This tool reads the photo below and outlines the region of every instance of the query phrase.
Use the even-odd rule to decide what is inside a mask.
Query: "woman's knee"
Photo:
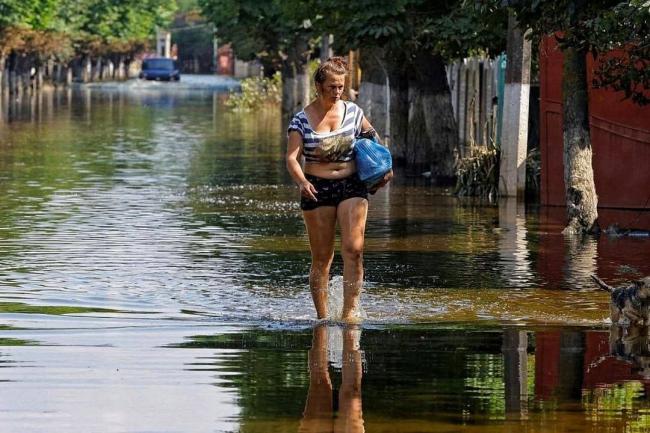
[[[362,263],[363,259],[363,246],[360,244],[351,244],[347,245],[343,245],[341,253],[345,262]]]
[[[312,270],[323,272],[328,272],[333,260],[333,254],[324,255],[322,254],[312,254]]]

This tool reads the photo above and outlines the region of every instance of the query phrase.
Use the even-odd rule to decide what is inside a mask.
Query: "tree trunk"
[[[54,84],[56,77],[55,69],[58,65],[58,63],[51,59],[49,59],[46,64],[46,69],[45,80],[49,82],[50,84]]]
[[[282,111],[284,116],[293,114],[301,110],[310,102],[309,93],[309,83],[308,68],[306,64],[284,62],[288,64],[283,65],[282,74]]]
[[[73,73],[73,77],[76,82],[87,83],[89,80],[89,67],[91,63],[91,59],[85,55],[80,58],[76,58],[72,63]]]
[[[123,80],[125,79],[124,68],[124,57],[122,56],[118,56],[115,64],[114,71],[114,76],[115,76],[117,80]]]
[[[282,62],[282,113],[283,117],[289,117],[295,113],[296,101],[296,93],[295,65],[286,60]]]
[[[5,83],[4,80],[3,82],[6,63],[6,56],[2,54],[0,54],[0,95],[1,95],[5,88]]]
[[[598,230],[597,217],[597,196],[595,190],[589,122],[586,65],[586,51],[572,48],[564,49],[563,92],[563,130],[564,152],[564,178],[566,190],[566,196],[568,224],[563,233],[590,233]]]
[[[34,89],[39,91],[43,89],[44,81],[43,65],[38,65],[36,66],[35,66]]]
[[[64,83],[66,86],[70,86],[72,84],[73,80],[73,71],[69,64],[64,67]]]
[[[72,77],[73,81],[77,82],[81,81],[81,66],[82,62],[79,58],[75,57],[75,58],[71,60],[68,64],[69,69],[71,69],[72,73]]]
[[[359,61],[363,73],[357,102],[364,110],[364,114],[372,124],[385,144],[389,145],[394,161],[402,166],[406,160],[407,150],[406,146],[408,131],[408,82],[403,59],[398,55],[386,52],[382,49],[364,49],[360,52]],[[390,88],[390,101],[387,101],[387,84]],[[390,117],[385,116],[388,109]]]
[[[455,171],[459,156],[457,126],[454,118],[450,91],[447,81],[444,60],[439,56],[434,56],[424,53],[417,53],[413,63],[413,78],[409,82],[408,94],[409,98],[407,150],[406,155],[406,164],[414,174],[430,171],[431,178],[439,184],[452,184],[455,179]]]
[[[102,71],[102,80],[108,80],[112,79],[112,72],[114,69],[114,64],[111,60],[107,59],[103,62]]]
[[[592,150],[590,136],[586,59],[587,51],[570,47],[564,50],[563,81],[563,130],[564,152],[564,179],[565,183],[568,223],[564,230],[564,234],[580,234],[597,232],[599,230],[597,222],[597,197],[595,189],[592,161]],[[576,0],[569,5],[568,12],[572,21],[576,20],[581,8],[585,6],[584,0]]]
[[[364,49],[360,51],[359,62],[363,74],[361,82],[359,86],[359,93],[356,102],[364,111],[365,116],[377,131],[380,137],[384,137],[390,127],[388,123],[387,112],[389,105],[387,102],[387,70],[384,50],[380,49]],[[382,70],[382,63],[385,65]]]
[[[310,84],[309,69],[308,65],[310,52],[307,36],[299,36],[288,53],[286,60],[283,61],[282,72],[282,81],[283,85],[282,94],[283,98],[282,103],[282,112],[283,116],[288,117],[304,108],[310,101]]]
[[[60,62],[59,64],[58,62],[54,64],[52,72],[52,81],[55,87],[60,87],[63,83],[63,73],[64,67]]]
[[[17,85],[17,55],[14,53],[9,55],[9,59],[7,73],[8,75],[7,80],[8,94],[12,95],[16,94],[18,86]]]
[[[132,61],[131,60],[127,58],[128,59],[125,59],[122,66],[123,68],[123,75],[124,79],[128,80],[130,77],[129,73]]]
[[[99,56],[94,63],[91,68],[91,81],[94,82],[99,81],[101,78],[102,64],[102,58],[103,57]]]
[[[396,165],[404,168],[407,174],[418,175],[429,171],[438,184],[450,184],[455,177],[455,169],[458,158],[458,147],[456,125],[451,104],[451,98],[442,58],[421,53],[409,72],[405,68],[406,61],[397,53],[387,53],[380,49],[371,50],[367,49],[361,52],[360,58],[363,74],[358,101],[382,138],[389,126],[389,143]],[[390,118],[386,119],[386,87],[390,82]]]
[[[31,84],[30,71],[30,66],[25,55],[18,55],[16,64],[18,88],[18,94],[28,93]]]

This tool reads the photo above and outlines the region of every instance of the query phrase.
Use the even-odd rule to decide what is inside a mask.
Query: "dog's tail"
[[[603,281],[595,275],[591,275],[591,277],[598,286],[604,290],[611,292],[612,292],[616,289],[608,285]]]

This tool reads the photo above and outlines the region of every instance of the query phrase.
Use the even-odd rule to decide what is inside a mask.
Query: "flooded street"
[[[604,236],[578,241],[562,237],[564,209],[522,207],[503,200],[497,207],[460,199],[405,174],[371,198],[366,244],[363,305],[368,318],[361,328],[314,324],[315,315],[307,285],[309,261],[308,244],[298,204],[298,193],[284,167],[285,133],[279,110],[233,114],[224,105],[230,83],[210,77],[183,77],[182,83],[138,83],[91,85],[15,101],[3,100],[0,110],[0,432],[361,432],[650,432],[650,357],[609,353],[620,341],[609,330],[609,294],[595,288],[589,277],[593,273],[615,286],[650,274],[650,238]],[[342,261],[337,255],[333,267],[333,285],[341,285]],[[648,213],[627,212],[627,220],[648,220]]]

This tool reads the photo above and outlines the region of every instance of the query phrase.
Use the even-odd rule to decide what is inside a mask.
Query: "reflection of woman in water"
[[[318,97],[293,117],[288,128],[288,147],[286,157],[287,168],[294,181],[299,185],[301,196],[301,207],[309,238],[312,260],[309,279],[311,293],[319,320],[327,317],[327,290],[330,268],[334,253],[335,227],[338,221],[341,232],[341,247],[344,266],[344,299],[342,317],[343,321],[355,321],[354,313],[357,309],[363,280],[363,267],[362,260],[365,227],[368,207],[366,186],[359,179],[354,159],[353,148],[354,139],[360,135],[378,137],[358,105],[341,99],[348,67],[342,57],[333,57],[320,65],[314,77]],[[391,171],[377,187],[384,186],[392,176]],[[301,157],[305,158],[304,170],[301,166]]]
[[[343,330],[342,377],[341,387],[339,391],[339,410],[335,418],[333,407],[333,387],[329,376],[327,344],[328,340],[328,325],[321,324],[314,328],[313,343],[308,355],[309,362],[310,384],[305,408],[299,430],[300,433],[330,433],[334,432],[361,433],[365,431],[362,415],[361,385],[362,379],[362,360],[359,344],[360,329],[347,327]]]

